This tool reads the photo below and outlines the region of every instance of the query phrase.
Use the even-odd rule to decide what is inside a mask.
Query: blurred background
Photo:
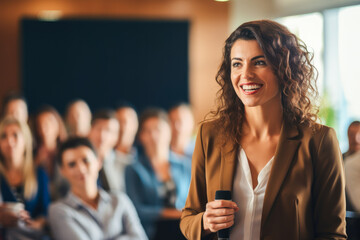
[[[360,20],[360,0],[233,0],[222,2],[211,0],[12,0],[0,0],[0,102],[9,91],[18,91],[26,96],[31,114],[43,104],[51,104],[63,114],[67,104],[75,98],[81,98],[88,102],[92,111],[105,107],[115,107],[118,101],[129,101],[140,111],[149,106],[157,106],[168,108],[178,102],[189,102],[193,107],[196,123],[200,122],[209,111],[214,108],[216,93],[218,88],[214,78],[221,60],[223,44],[226,38],[236,27],[245,21],[268,18],[281,22],[300,37],[314,53],[314,63],[319,72],[318,85],[320,93],[320,113],[323,123],[336,129],[342,151],[347,149],[347,128],[351,121],[360,119],[360,68],[357,64],[357,58],[360,54],[360,46],[357,42],[360,37],[360,32],[357,24]]]

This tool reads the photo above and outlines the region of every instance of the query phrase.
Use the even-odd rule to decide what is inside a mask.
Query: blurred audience
[[[172,151],[177,154],[187,156],[191,160],[195,145],[194,130],[194,119],[192,111],[190,105],[183,103],[173,106],[169,111],[169,115],[170,123],[172,134],[171,142],[170,146]]]
[[[48,174],[50,181],[50,191],[51,199],[54,200],[64,196],[68,188],[66,183],[59,173],[59,170],[56,164],[56,157],[59,145],[67,139],[67,134],[65,126],[62,119],[57,111],[53,107],[49,106],[44,106],[39,109],[35,116],[35,130],[34,128],[35,135],[36,145],[34,153],[35,157],[35,162],[37,166],[42,166]]]
[[[118,139],[119,127],[119,123],[115,116],[115,112],[112,110],[108,110],[104,109],[99,111],[94,114],[91,124],[91,129],[89,134],[89,138],[92,143],[95,147],[97,151],[102,167],[99,174],[99,178],[101,186],[107,191],[117,192],[123,190],[124,182],[124,178],[119,170],[119,165],[120,165],[116,158],[116,154],[114,148],[116,144]]]
[[[343,154],[343,159],[345,160],[351,155],[360,150],[360,121],[354,121],[349,125],[348,130],[348,143],[349,147],[348,151]]]
[[[87,137],[89,133],[91,126],[91,121],[92,115],[90,109],[88,105],[84,100],[79,99],[71,102],[68,106],[66,110],[65,119],[66,126],[68,130],[69,136],[72,136]]]
[[[70,182],[71,189],[66,198],[50,206],[49,215],[49,219],[54,238],[60,240],[76,239],[77,240],[121,239],[136,240],[143,240],[147,239],[146,235],[138,218],[135,208],[129,199],[124,193],[113,194],[109,194],[97,187],[97,182],[98,174],[101,164],[96,155],[95,149],[88,139],[84,138],[72,138],[67,141],[60,147],[58,159],[62,175]]]
[[[27,122],[28,120],[28,108],[27,103],[25,99],[22,95],[15,93],[10,93],[5,97],[3,101],[2,116],[4,117],[11,116],[19,120],[20,121]]]
[[[132,200],[138,212],[141,221],[150,239],[182,239],[182,235],[179,230],[178,226],[181,210],[184,206],[188,191],[190,179],[189,168],[185,165],[175,156],[170,151],[171,132],[166,112],[160,109],[148,109],[142,114],[140,119],[139,140],[143,149],[139,153],[139,159],[135,162],[127,167],[125,171],[126,179],[126,189],[129,196]]]
[[[0,123],[0,219],[0,228],[3,235],[3,239],[41,239],[44,233],[45,219],[49,202],[48,182],[48,178],[45,172],[42,168],[35,168],[32,153],[32,138],[30,130],[25,122],[11,117],[7,117]]]

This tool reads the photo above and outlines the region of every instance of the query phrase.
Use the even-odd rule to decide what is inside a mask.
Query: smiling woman
[[[192,172],[190,189],[185,207],[183,211],[180,226],[183,233],[188,239],[216,239],[215,232],[231,227],[229,239],[255,240],[260,239],[346,239],[345,226],[345,205],[344,182],[341,155],[334,129],[316,123],[317,111],[311,100],[318,94],[315,85],[315,68],[311,63],[312,56],[298,38],[279,23],[268,20],[245,22],[235,30],[225,42],[223,61],[215,80],[222,86],[219,92],[219,105],[212,118],[201,125],[198,133],[192,161]],[[232,201],[215,200],[215,194],[217,190],[233,191]]]
[[[244,40],[240,39],[235,42],[231,51],[231,76],[232,84],[238,97],[244,104],[244,106],[252,106],[261,105],[265,106],[265,103],[271,101],[275,103],[275,105],[280,106],[281,104],[279,85],[277,78],[273,72],[272,68],[266,62],[264,54],[256,40]]]

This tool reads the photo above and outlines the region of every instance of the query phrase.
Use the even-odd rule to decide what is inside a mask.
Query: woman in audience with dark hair
[[[51,199],[54,200],[64,196],[68,188],[66,186],[64,180],[59,173],[58,167],[56,165],[56,159],[59,144],[66,140],[67,134],[65,126],[62,119],[57,111],[53,107],[49,106],[44,106],[39,109],[35,117],[34,126],[34,131],[36,143],[35,153],[34,153],[36,165],[41,166],[45,169],[49,177],[50,181],[50,191]]]
[[[140,149],[138,161],[127,167],[125,171],[127,193],[137,209],[140,219],[150,239],[181,239],[182,237],[178,226],[181,210],[184,206],[187,195],[190,179],[190,166],[184,164],[170,152],[171,131],[166,113],[162,110],[158,109],[147,109],[141,116],[139,133],[138,137],[143,149]]]
[[[35,239],[39,239],[45,226],[45,219],[49,202],[48,183],[48,179],[45,171],[40,168],[35,168],[32,155],[32,138],[30,130],[26,123],[20,121],[14,118],[8,117],[3,120],[0,125],[0,230],[3,226],[2,233],[5,239],[27,239],[26,236]]]

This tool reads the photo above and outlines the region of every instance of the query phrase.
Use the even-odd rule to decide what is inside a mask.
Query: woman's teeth
[[[253,84],[249,85],[243,85],[241,86],[244,91],[247,92],[254,91],[259,89],[263,86],[262,85],[256,84]]]

